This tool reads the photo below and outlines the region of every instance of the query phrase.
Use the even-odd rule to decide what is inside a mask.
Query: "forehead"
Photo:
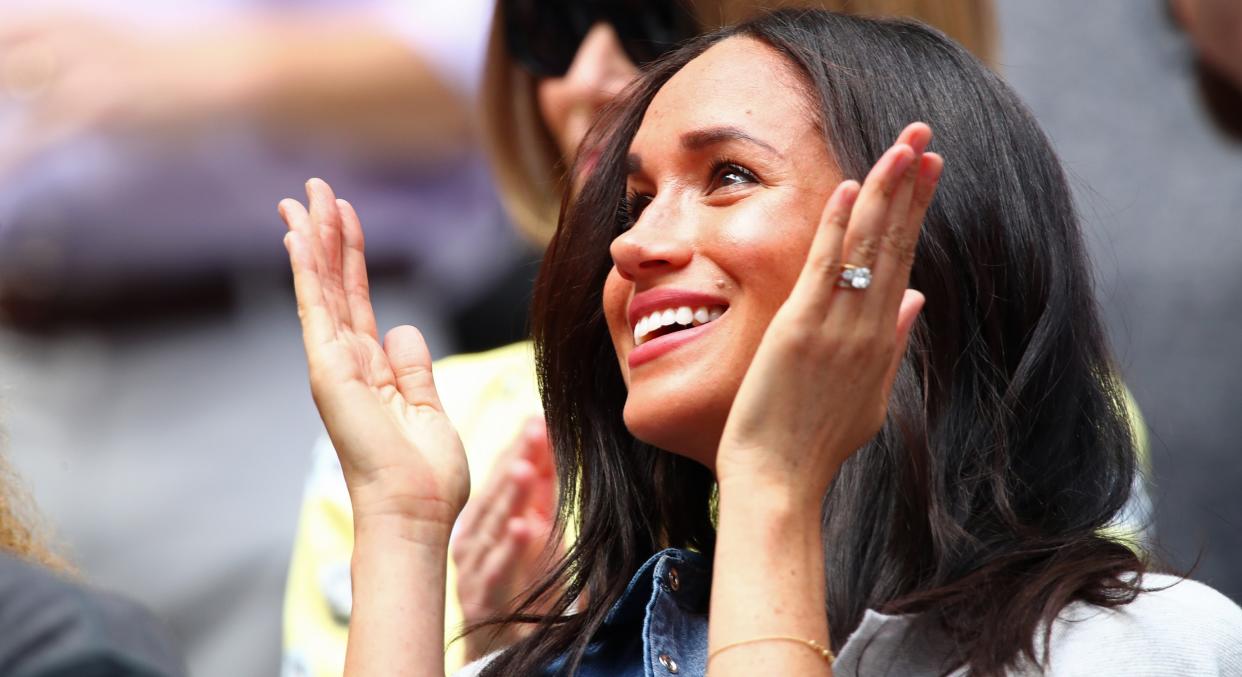
[[[762,137],[778,147],[793,145],[814,128],[812,110],[802,82],[786,59],[766,44],[747,37],[734,37],[715,44],[678,71],[657,93],[649,106],[633,142],[636,152],[650,143],[664,144],[669,138],[694,129],[721,126],[733,126]]]

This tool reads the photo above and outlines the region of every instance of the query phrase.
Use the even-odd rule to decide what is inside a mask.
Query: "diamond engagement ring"
[[[872,279],[872,275],[869,268],[844,264],[843,269],[836,283],[838,287],[848,288],[858,290],[864,290],[870,286]]]

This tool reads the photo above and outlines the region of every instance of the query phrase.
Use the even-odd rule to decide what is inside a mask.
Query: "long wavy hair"
[[[625,184],[624,156],[653,96],[671,76],[708,47],[735,36],[758,40],[782,55],[800,76],[828,147],[845,177],[861,180],[906,123],[922,119],[936,131],[933,146],[947,162],[923,229],[910,284],[927,296],[892,393],[888,417],[879,434],[845,463],[824,499],[823,522],[830,643],[839,650],[867,610],[918,614],[927,627],[948,637],[946,672],[963,665],[979,676],[999,674],[1025,657],[1038,662],[1036,638],[1066,604],[1079,600],[1106,607],[1125,604],[1137,594],[1145,564],[1129,548],[1100,534],[1126,504],[1136,471],[1133,439],[1096,309],[1084,247],[1065,176],[1046,138],[1010,89],[966,50],[922,24],[802,10],[778,12],[698,38],[651,67],[592,131],[605,150],[577,198],[567,202],[535,287],[532,319],[540,384],[560,481],[560,524],[577,519],[577,540],[510,621],[536,623],[535,632],[493,660],[485,675],[534,674],[561,658],[566,673],[574,673],[591,638],[639,565],[664,546],[713,551],[713,475],[702,465],[634,439],[621,420],[626,393],[602,311],[601,298]]]

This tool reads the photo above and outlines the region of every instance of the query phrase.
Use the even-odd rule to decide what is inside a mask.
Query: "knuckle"
[[[885,248],[903,264],[912,262],[914,258],[914,252],[917,238],[902,231],[899,224],[888,230],[883,239]]]
[[[778,336],[783,354],[795,359],[802,359],[808,357],[814,353],[822,338],[821,332],[814,330],[809,319],[804,317],[783,327]]]
[[[931,203],[935,191],[934,186],[930,187],[920,186],[915,192],[912,201],[917,209],[924,212]]]
[[[834,354],[838,355],[842,361],[848,364],[858,364],[868,356],[870,349],[866,341],[854,336],[847,338],[842,338],[835,347]]]
[[[880,244],[875,237],[863,237],[854,244],[851,250],[851,257],[856,261],[865,265],[873,261],[876,257],[878,253]]]
[[[842,263],[839,257],[827,255],[821,255],[814,258],[810,263],[813,270],[820,275],[833,278],[840,274],[842,267]]]

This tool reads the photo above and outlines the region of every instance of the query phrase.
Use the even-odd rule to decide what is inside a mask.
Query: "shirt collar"
[[[630,580],[625,591],[609,611],[604,621],[604,626],[620,625],[630,623],[642,623],[654,585],[670,586],[675,584],[678,588],[678,599],[684,602],[690,611],[706,614],[710,598],[711,566],[709,558],[697,552],[676,548],[668,548],[655,554],[642,565]]]

